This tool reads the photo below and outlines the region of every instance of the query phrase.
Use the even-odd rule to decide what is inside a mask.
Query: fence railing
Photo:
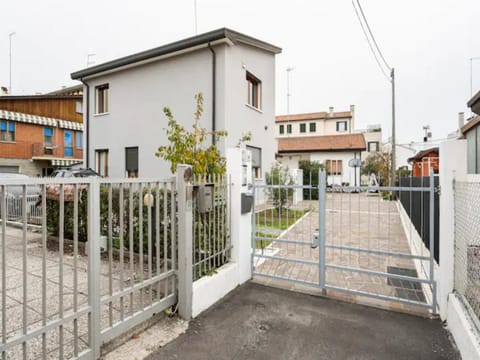
[[[70,179],[44,178],[46,179],[10,180],[0,183],[1,237],[1,277],[0,304],[1,334],[0,351],[2,358],[23,359],[70,358],[98,359],[102,345],[177,302],[176,278],[177,274],[177,204],[174,178],[148,180],[130,179],[115,180],[92,178]],[[28,227],[29,190],[32,186],[39,189],[40,227],[33,230]],[[8,196],[14,189],[21,200],[20,227],[11,225],[7,218]]]
[[[196,176],[194,180],[193,209],[193,279],[194,281],[206,275],[212,275],[216,269],[229,262],[231,255],[230,230],[229,183],[227,175],[212,175],[214,176],[204,177]],[[210,202],[208,193],[212,196]]]
[[[462,182],[456,181],[454,187],[455,197],[455,243],[454,266],[454,289],[460,296],[469,311],[472,318],[480,332],[480,212],[477,210],[480,202],[480,182]]]
[[[6,220],[13,222],[21,222],[23,218],[23,195],[13,195],[9,194],[7,187],[6,206]],[[29,194],[27,189],[26,201],[27,203],[26,209],[27,223],[30,225],[41,225],[41,207],[36,204],[39,200],[39,193]],[[0,218],[2,213],[0,209]]]

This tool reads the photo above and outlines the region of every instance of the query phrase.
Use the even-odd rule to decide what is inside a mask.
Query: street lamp
[[[290,90],[290,72],[294,70],[294,67],[288,67],[286,68],[287,76],[287,114],[290,114],[290,95],[291,97]]]
[[[9,94],[12,95],[12,37],[17,33],[15,32],[11,32],[9,35]]]

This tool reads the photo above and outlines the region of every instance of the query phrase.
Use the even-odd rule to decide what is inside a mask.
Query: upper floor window
[[[348,130],[347,125],[347,121],[337,121],[336,124],[336,131],[339,132],[346,132]]]
[[[284,129],[285,131],[284,126],[285,125],[279,125],[279,132],[280,134],[284,134]]]
[[[473,128],[468,131],[466,135],[467,143],[467,168],[469,174],[480,174],[480,126],[476,126],[478,127]]]
[[[0,141],[15,141],[15,122],[11,121],[4,120],[0,120]]]
[[[82,149],[83,147],[83,133],[79,131],[77,132],[76,133],[76,145],[77,149]]]
[[[372,142],[368,142],[368,147],[367,151],[370,152],[375,152],[379,151],[379,142],[377,141],[370,141]]]
[[[83,105],[82,101],[76,101],[76,113],[82,114],[83,112]]]
[[[44,130],[44,146],[50,147],[53,146],[53,138],[54,132],[52,127],[45,127]]]
[[[248,96],[247,100],[249,105],[258,109],[262,108],[261,107],[261,81],[251,73],[247,72],[246,74],[246,78],[248,86]]]
[[[292,125],[291,124],[287,124],[287,134],[291,134],[292,132]]]
[[[305,133],[306,131],[306,125],[305,123],[301,123],[299,127],[300,131],[300,133]]]
[[[73,155],[73,133],[72,131],[64,130],[64,156],[67,157],[72,157]]]
[[[316,132],[316,123],[313,122],[309,124],[309,131],[312,132]]]
[[[95,88],[96,96],[96,114],[108,113],[109,109],[109,84],[102,84],[104,85],[100,85]]]

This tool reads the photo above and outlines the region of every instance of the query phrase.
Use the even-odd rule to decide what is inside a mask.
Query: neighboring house
[[[422,177],[429,176],[431,167],[435,173],[433,174],[438,174],[439,170],[439,147],[435,147],[429,149],[423,150],[419,152],[414,156],[408,159],[408,161],[412,167],[412,177]]]
[[[334,108],[330,107],[328,112],[305,113],[301,114],[284,115],[276,116],[276,138],[295,137],[333,135],[340,135],[353,133],[355,117],[354,112],[354,105],[350,105],[350,111],[334,112]]]
[[[253,139],[246,144],[253,153],[255,177],[261,178],[275,158],[276,147],[274,114],[275,104],[275,55],[281,52],[280,48],[243,34],[223,28],[81,70],[72,74],[72,78],[82,81],[85,85],[86,105],[85,117],[86,129],[86,164],[104,176],[119,177],[147,177],[170,176],[170,164],[155,156],[158,147],[168,141],[166,135],[167,120],[163,112],[163,107],[169,107],[175,118],[182,126],[191,129],[195,107],[195,93],[204,93],[204,111],[200,126],[210,130],[227,130],[227,138],[221,138],[217,144],[223,156],[227,147],[235,147],[244,134],[251,132]]]
[[[82,163],[83,157],[83,124],[82,105],[83,99],[82,95],[49,95],[9,96],[0,96],[0,172],[9,172],[20,173],[32,176],[47,176],[56,168]]]
[[[478,114],[476,116],[472,116],[461,128],[462,135],[466,138],[467,142],[467,174],[480,174],[480,114],[480,94],[480,90],[468,103],[468,105],[475,114]]]
[[[360,168],[354,168],[348,165],[351,159],[360,159],[361,153],[366,150],[365,140],[363,134],[346,134],[341,135],[312,136],[307,139],[303,137],[292,137],[278,138],[278,147],[279,161],[291,169],[298,169],[300,160],[317,161],[325,165],[327,173],[327,183],[330,185],[339,185],[348,183],[350,185],[360,184]]]
[[[366,149],[361,155],[362,160],[366,159],[369,155],[378,152],[382,151],[382,130],[381,125],[370,125],[365,129],[360,130],[356,130],[353,132],[363,134],[365,141],[366,145]]]

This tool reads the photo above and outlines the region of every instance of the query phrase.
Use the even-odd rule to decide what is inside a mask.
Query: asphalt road
[[[160,359],[165,360],[176,359],[202,360],[245,359],[253,360],[306,359],[401,359],[410,360],[461,359],[448,333],[442,326],[441,320],[434,320],[347,303],[274,288],[252,283],[248,283],[238,288],[208,310],[192,321],[186,333],[149,356],[149,360]]]

